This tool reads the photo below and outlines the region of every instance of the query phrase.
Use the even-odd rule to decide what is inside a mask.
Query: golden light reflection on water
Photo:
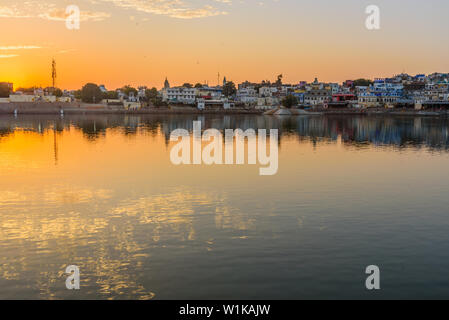
[[[307,135],[293,134],[289,130],[301,130],[302,119],[297,124],[287,123],[280,145],[279,174],[265,179],[258,175],[258,167],[245,165],[236,167],[174,166],[169,161],[170,144],[167,137],[170,130],[181,125],[176,121],[145,121],[141,119],[105,119],[100,117],[84,124],[77,120],[28,122],[0,137],[0,285],[0,297],[117,299],[122,298],[150,299],[171,291],[166,287],[174,273],[180,272],[187,255],[195,255],[206,260],[212,257],[223,264],[222,257],[214,255],[255,239],[269,245],[282,238],[287,230],[295,235],[312,229],[324,233],[332,230],[322,213],[350,206],[347,196],[359,192],[365,194],[379,192],[375,187],[388,179],[424,179],[435,181],[449,174],[425,167],[413,176],[404,174],[421,166],[423,159],[431,161],[435,168],[443,167],[448,158],[446,153],[435,158],[431,153],[419,153],[420,157],[414,157],[420,148],[389,152],[373,148],[370,133],[379,131],[379,124],[370,122],[340,131],[340,123],[326,123],[321,126],[318,120],[307,122]],[[81,296],[65,289],[65,266],[76,263],[81,269]],[[439,131],[432,126],[429,132],[416,131],[416,139],[434,146],[436,141],[441,141],[439,150],[445,150],[447,141],[436,135]],[[249,118],[236,125],[249,125],[274,121]],[[394,183],[389,182],[382,192],[394,194]],[[394,130],[387,130],[394,142],[397,137]],[[349,180],[347,168],[358,174]],[[181,123],[191,123],[191,119],[179,118]],[[406,198],[405,194],[398,194],[395,199]],[[206,269],[198,269],[199,273],[212,272]],[[368,136],[358,141],[355,135]],[[328,127],[335,128],[326,133]],[[309,208],[322,208],[314,211]]]
[[[108,298],[119,297],[124,294],[145,299],[153,298],[156,294],[147,290],[133,279],[132,272],[138,272],[144,260],[151,258],[151,254],[145,253],[149,243],[133,238],[133,232],[137,225],[151,225],[151,238],[153,245],[160,242],[176,240],[182,242],[195,240],[196,236],[194,218],[195,212],[194,207],[215,207],[215,220],[217,229],[226,228],[234,228],[238,230],[245,230],[252,227],[252,220],[226,205],[226,199],[205,193],[195,194],[189,191],[176,191],[172,194],[161,194],[150,197],[121,200],[117,207],[112,207],[106,212],[96,212],[92,213],[65,210],[62,215],[60,210],[68,205],[78,205],[87,204],[96,205],[111,198],[111,190],[76,189],[69,191],[43,191],[41,195],[33,193],[28,199],[26,194],[5,194],[7,198],[0,200],[0,207],[12,207],[11,202],[33,203],[40,198],[45,211],[37,212],[23,208],[14,210],[14,214],[2,214],[0,222],[0,242],[7,243],[28,243],[39,256],[50,256],[58,260],[72,261],[75,247],[95,245],[95,257],[80,257],[77,262],[92,276],[83,278],[83,283],[95,281],[99,295]],[[3,278],[9,280],[19,280],[28,272],[33,272],[34,268],[27,258],[30,248],[17,246],[12,255],[2,256],[0,270]],[[36,286],[40,288],[40,295],[47,298],[56,297],[50,288],[57,284],[54,273],[48,272],[41,272]],[[213,237],[204,243],[208,251],[212,250]],[[110,246],[119,256],[113,259],[108,253]],[[112,233],[114,239],[102,239],[108,231]],[[61,266],[56,278],[63,278]],[[121,225],[113,223],[112,219],[120,219]],[[127,270],[131,265],[138,270]],[[136,219],[127,220],[128,216]]]
[[[136,281],[136,274],[141,274],[144,262],[151,258],[148,247],[166,241],[194,241],[196,237],[194,217],[196,207],[215,207],[217,228],[237,226],[241,230],[248,222],[239,221],[239,216],[230,217],[230,210],[226,205],[226,197],[208,192],[196,192],[179,187],[168,193],[158,193],[148,196],[128,196],[119,184],[107,189],[97,186],[87,186],[79,181],[69,184],[70,178],[78,178],[70,173],[68,180],[66,176],[73,167],[79,173],[96,169],[89,167],[94,158],[103,165],[109,154],[115,153],[107,163],[110,171],[125,170],[115,152],[119,149],[125,149],[132,154],[127,159],[143,159],[135,153],[145,153],[149,150],[137,150],[121,132],[110,131],[108,140],[100,142],[93,149],[78,131],[69,128],[58,133],[58,163],[54,163],[54,132],[47,130],[40,134],[31,131],[19,130],[0,141],[2,175],[9,180],[2,179],[0,197],[0,238],[2,250],[0,272],[4,280],[21,281],[31,273],[35,275],[30,286],[37,288],[38,296],[48,298],[62,298],[65,292],[61,288],[64,266],[75,259],[83,271],[82,285],[95,288],[92,293],[104,298],[137,297],[143,299],[152,299],[156,294]],[[152,225],[148,239],[138,239],[133,236],[137,225]],[[78,248],[92,248],[91,255],[78,252]],[[212,242],[210,237],[203,245],[210,251]],[[99,158],[97,151],[99,147],[107,154]],[[154,141],[158,146],[166,151],[166,146]],[[47,270],[39,270],[36,275],[37,265]],[[160,161],[152,154],[151,161]],[[138,136],[141,142],[146,136]],[[73,150],[77,150],[75,159]],[[138,147],[146,146],[140,143]],[[90,180],[88,174],[85,179]]]

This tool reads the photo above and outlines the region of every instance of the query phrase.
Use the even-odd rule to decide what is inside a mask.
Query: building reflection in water
[[[40,116],[0,117],[0,287],[0,298],[79,298],[64,287],[64,265],[75,264],[81,268],[83,298],[132,298],[151,299],[163,291],[162,297],[175,297],[173,279],[184,284],[177,287],[185,296],[197,289],[190,281],[177,278],[180,273],[186,273],[195,280],[210,271],[207,266],[231,268],[235,262],[223,256],[204,257],[204,253],[230,252],[245,256],[233,241],[256,238],[266,246],[276,248],[272,243],[294,227],[309,232],[323,232],[327,227],[322,219],[307,230],[317,213],[308,216],[304,208],[311,203],[316,205],[318,196],[328,187],[312,176],[295,176],[289,181],[270,180],[274,185],[263,186],[257,175],[251,176],[247,167],[237,168],[233,177],[219,168],[203,173],[200,168],[189,168],[173,174],[167,156],[170,132],[179,128],[193,130],[193,121],[201,121],[203,129],[279,129],[280,143],[338,145],[348,149],[379,148],[397,148],[405,150],[448,151],[448,119],[420,117],[292,117],[284,118],[263,116],[171,115],[64,116]],[[337,173],[335,187],[327,190],[347,195],[340,182],[349,179]],[[291,214],[295,220],[278,219],[280,212]],[[197,267],[198,261],[202,258],[202,269]],[[316,158],[310,156],[310,163],[316,163]],[[226,289],[226,278],[221,285]],[[290,169],[299,167],[294,163]],[[275,193],[285,187],[284,192]],[[359,182],[350,181],[357,186]]]
[[[5,137],[17,130],[25,130],[44,134],[46,130],[52,129],[56,132],[61,132],[71,127],[81,131],[87,140],[93,141],[103,138],[108,130],[118,130],[125,135],[134,135],[140,132],[154,137],[160,128],[168,142],[171,131],[181,128],[193,131],[193,121],[201,121],[201,129],[215,128],[221,130],[239,128],[245,130],[250,128],[257,129],[278,129],[281,135],[296,135],[300,140],[307,139],[317,142],[321,140],[335,141],[340,137],[345,144],[362,145],[366,143],[377,145],[390,145],[398,147],[426,147],[437,150],[447,150],[449,143],[448,128],[449,122],[446,118],[424,117],[384,117],[366,116],[362,117],[340,116],[329,116],[325,117],[315,116],[282,117],[241,115],[237,116],[191,115],[112,115],[108,116],[67,116],[63,119],[55,116],[54,120],[46,116],[23,116],[17,119],[10,117],[0,117],[0,137]]]

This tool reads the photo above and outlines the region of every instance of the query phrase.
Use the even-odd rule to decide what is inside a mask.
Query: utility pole
[[[52,86],[53,90],[55,88],[56,76],[56,63],[54,59],[52,59]]]

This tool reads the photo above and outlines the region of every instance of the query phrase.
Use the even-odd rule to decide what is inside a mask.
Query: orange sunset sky
[[[128,84],[135,86],[141,85],[161,87],[166,76],[172,85],[179,85],[185,82],[207,82],[214,86],[217,82],[217,72],[235,82],[273,80],[282,72],[285,82],[311,81],[316,77],[323,81],[341,82],[347,79],[383,77],[403,72],[415,73],[449,72],[449,44],[447,40],[449,2],[444,0],[417,1],[413,0],[318,0],[314,1],[292,0],[35,0],[22,1],[0,0],[0,81],[14,82],[14,86],[51,86],[51,59],[55,58],[57,65],[57,86],[64,89],[77,89],[87,82],[104,83],[109,90]],[[371,4],[379,5],[381,12],[381,29],[372,31],[365,29],[365,8]],[[80,30],[68,30],[65,24],[65,7],[76,4],[81,10]]]

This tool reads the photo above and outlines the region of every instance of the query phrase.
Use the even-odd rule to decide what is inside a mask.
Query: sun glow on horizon
[[[0,45],[0,81],[14,82],[14,87],[51,86],[51,59],[57,60],[57,86],[63,89],[78,89],[87,82],[103,84],[110,90],[127,84],[161,88],[166,76],[172,85],[180,85],[186,82],[218,84],[217,73],[234,82],[272,80],[279,74],[283,74],[285,83],[296,83],[303,80],[310,81],[316,77],[325,82],[341,82],[348,79],[386,77],[405,72],[412,74],[449,71],[449,44],[443,40],[449,23],[443,16],[449,9],[449,5],[446,1],[435,0],[424,3],[412,0],[406,3],[379,0],[382,20],[380,31],[368,31],[364,26],[366,1],[346,0],[338,4],[333,1],[322,1],[311,3],[288,0],[234,1],[182,0],[177,7],[171,1],[111,0],[80,0],[79,5],[82,14],[80,30],[70,30],[65,27],[64,9],[69,3],[63,0],[18,1],[13,4],[5,0],[0,0],[0,27],[5,30]],[[421,39],[421,46],[416,46],[416,38]]]

